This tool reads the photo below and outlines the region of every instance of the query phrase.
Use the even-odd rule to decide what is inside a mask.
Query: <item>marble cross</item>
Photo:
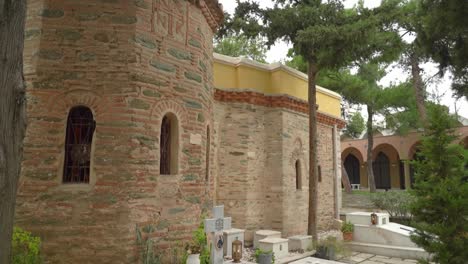
[[[213,207],[213,218],[209,219],[205,219],[204,225],[206,233],[210,233],[212,238],[211,249],[211,264],[222,264],[224,261],[223,246],[224,242],[223,234],[223,230],[227,229],[231,229],[231,217],[224,217],[224,207],[225,206],[222,205]]]

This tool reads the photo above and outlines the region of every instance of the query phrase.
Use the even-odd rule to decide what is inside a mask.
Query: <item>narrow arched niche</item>
[[[302,181],[301,168],[301,164],[299,158],[295,163],[295,168],[296,190],[301,190],[302,188]]]
[[[160,136],[160,174],[165,175],[178,174],[179,134],[179,127],[178,120],[175,114],[171,113],[166,113],[162,119],[161,125]]]

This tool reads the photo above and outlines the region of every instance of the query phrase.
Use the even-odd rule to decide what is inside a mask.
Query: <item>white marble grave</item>
[[[259,240],[259,248],[263,251],[271,251],[274,253],[275,259],[279,259],[284,257],[288,255],[288,239],[281,238],[275,237],[268,237],[263,239]]]
[[[354,212],[346,214],[346,221],[348,221],[355,225],[364,225],[368,226],[372,225],[371,222],[371,216],[370,218],[371,213],[367,212]],[[387,213],[375,213],[377,216],[378,221],[376,225],[378,226],[387,224],[390,222],[389,219],[389,214]]]
[[[205,219],[204,226],[205,224],[205,232],[211,234],[212,241],[211,246],[211,264],[223,264],[224,260],[224,253],[223,255],[224,247],[224,242],[225,244],[224,238],[223,231],[227,229],[231,229],[231,217],[224,217],[224,207],[225,206],[222,205],[213,207],[213,219]]]
[[[244,236],[245,230],[233,228],[229,229],[227,229],[223,231],[224,237],[224,255],[230,257],[232,257],[232,242],[236,240],[236,239],[242,242],[243,247],[244,245]]]
[[[259,240],[270,237],[275,238],[281,238],[281,232],[277,231],[269,230],[259,230],[254,233],[254,248],[258,248],[259,246]]]
[[[297,235],[288,238],[288,246],[290,251],[307,251],[308,248],[312,248],[312,236],[308,235]]]

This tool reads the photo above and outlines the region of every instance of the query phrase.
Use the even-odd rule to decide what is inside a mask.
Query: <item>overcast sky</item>
[[[439,80],[435,83],[428,86],[428,91],[439,97],[441,103],[450,107],[451,112],[455,112],[455,104],[460,115],[468,118],[468,101],[464,98],[457,101],[452,97],[452,92],[450,88],[451,82],[449,76],[445,76],[442,80]],[[270,62],[282,61],[286,59],[287,52],[291,45],[284,42],[277,42],[267,53],[267,61]],[[397,82],[405,80],[409,77],[409,72],[395,66],[381,82],[381,84],[385,86],[392,82]],[[222,4],[224,10],[232,14],[236,6],[236,0],[218,0]],[[435,64],[426,64],[422,66],[425,76],[432,76],[437,72],[437,68]],[[380,5],[380,0],[364,0],[365,6],[372,8]],[[269,0],[255,0],[263,7],[269,6],[269,7],[273,6],[273,1]],[[344,4],[347,8],[357,4],[358,0],[345,0]]]

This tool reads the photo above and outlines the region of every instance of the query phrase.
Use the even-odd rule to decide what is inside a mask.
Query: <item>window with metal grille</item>
[[[78,106],[72,108],[69,113],[67,123],[64,166],[63,183],[89,183],[91,150],[93,136],[96,125],[91,110],[84,106]]]
[[[172,113],[168,113],[163,117],[161,125],[160,144],[160,174],[162,175],[177,174],[178,164],[178,128],[178,124],[177,117]]]

